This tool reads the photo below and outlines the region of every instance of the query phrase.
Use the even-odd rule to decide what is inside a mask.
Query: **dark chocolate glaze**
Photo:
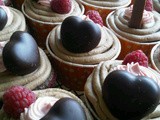
[[[69,98],[62,98],[56,102],[45,116],[41,119],[39,120],[87,120],[84,110],[78,102],[73,99]]]
[[[29,33],[21,31],[18,31],[14,32],[10,39],[10,40],[5,46],[3,50],[2,56],[3,54],[3,60],[4,64],[7,69],[8,70],[17,75],[25,75],[30,73],[34,71],[39,67],[40,61],[40,57],[38,47],[34,39]]]
[[[108,108],[112,114],[114,116],[120,120],[139,120],[152,112],[153,112],[159,103],[160,97],[160,89],[158,85],[155,81],[148,77],[140,76],[136,76],[126,71],[122,70],[117,70],[112,72],[106,77],[106,78],[102,87],[102,92],[104,100]]]
[[[94,23],[94,22],[82,20],[80,17],[76,16],[69,16],[71,17],[67,17],[63,22],[61,26],[61,31],[60,33],[63,46],[69,51],[75,53],[80,53],[87,52],[93,49],[97,46],[100,41],[101,37],[101,31],[97,24]]]
[[[6,11],[1,7],[0,8],[0,30],[2,30],[5,26],[7,24],[8,18]]]

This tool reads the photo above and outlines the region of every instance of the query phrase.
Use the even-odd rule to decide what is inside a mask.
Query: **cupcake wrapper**
[[[47,36],[49,33],[56,25],[61,24],[59,23],[53,23],[45,22],[47,23],[40,21],[36,20],[32,18],[25,13],[25,8],[23,3],[22,7],[22,11],[25,16],[27,24],[29,28],[30,32],[33,36],[35,39],[37,43],[41,48],[45,49],[46,47],[45,45]]]
[[[46,46],[48,51],[50,55],[49,54],[49,58],[54,69],[56,70],[58,79],[63,85],[73,90],[78,91],[83,91],[84,89],[84,85],[88,77],[89,76],[96,65],[83,65],[71,63],[63,60],[54,55],[52,51],[51,51],[49,46],[48,43],[48,39],[46,42]]]
[[[152,48],[151,53],[151,57],[150,55],[151,63],[151,67],[160,73],[160,44],[157,44]]]

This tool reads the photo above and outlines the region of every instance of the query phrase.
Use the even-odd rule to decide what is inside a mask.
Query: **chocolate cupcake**
[[[120,43],[116,36],[109,29],[104,26],[100,26],[99,24],[96,24],[90,19],[84,15],[83,17],[71,16],[65,19],[62,24],[54,28],[50,33],[47,38],[46,45],[47,45],[47,49],[52,57],[52,61],[54,61],[53,65],[57,70],[60,77],[60,81],[66,86],[72,89],[77,90],[83,91],[83,88],[86,81],[86,79],[93,69],[100,62],[106,60],[115,59],[118,57],[121,47]]]

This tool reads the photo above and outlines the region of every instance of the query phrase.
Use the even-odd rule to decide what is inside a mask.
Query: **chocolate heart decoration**
[[[87,120],[86,117],[85,113],[83,109],[80,104],[76,101],[70,98],[62,98],[56,102],[45,116],[41,119],[39,120]]]
[[[106,78],[102,87],[102,92],[104,100],[108,109],[109,109],[113,116],[114,116],[120,120],[139,120],[152,112],[153,112],[159,103],[160,97],[160,89],[158,85],[155,81],[148,77],[140,76],[135,76],[132,74],[126,71],[122,70],[117,70],[112,72],[106,77]]]
[[[67,17],[63,22],[61,26],[61,38],[63,46],[69,51],[75,53],[80,53],[87,52],[91,50],[97,46],[100,41],[101,37],[101,31],[97,24],[91,21],[82,20],[80,17],[76,16],[69,16],[71,17]]]
[[[9,42],[4,47],[2,55],[3,55],[3,60],[4,64],[7,69],[8,70],[15,74],[20,75],[25,75],[30,73],[34,71],[39,67],[40,61],[40,57],[38,47],[34,39],[29,33],[21,31],[17,31],[12,34],[12,35]]]
[[[2,30],[5,26],[7,24],[8,18],[6,11],[1,7],[0,8],[0,30]]]

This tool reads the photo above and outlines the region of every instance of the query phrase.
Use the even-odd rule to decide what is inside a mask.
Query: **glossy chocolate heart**
[[[39,120],[87,120],[86,117],[85,113],[83,109],[80,104],[76,101],[70,98],[62,98],[56,102],[45,116],[41,119]]]
[[[39,67],[40,61],[40,57],[38,47],[34,39],[29,33],[20,31],[15,31],[17,32],[14,32],[10,39],[10,40],[5,46],[3,50],[2,56],[3,54],[3,60],[4,64],[7,69],[8,70],[17,75],[25,75],[30,73],[34,71]]]
[[[76,16],[69,16],[71,17],[67,17],[63,22],[61,26],[61,37],[62,43],[64,47],[65,48],[69,51],[75,53],[80,53],[87,52],[91,50],[97,46],[100,41],[101,37],[101,31],[97,24],[96,24],[93,22],[85,20],[82,20],[80,17]]]
[[[108,108],[112,114],[114,116],[120,120],[139,120],[152,112],[153,112],[159,103],[160,97],[160,89],[158,85],[155,81],[148,77],[140,76],[135,76],[132,74],[126,71],[122,70],[118,70],[111,72],[106,78],[102,87],[102,92],[104,100]]]
[[[6,11],[1,7],[0,8],[0,30],[2,30],[5,26],[7,24],[8,18]]]

